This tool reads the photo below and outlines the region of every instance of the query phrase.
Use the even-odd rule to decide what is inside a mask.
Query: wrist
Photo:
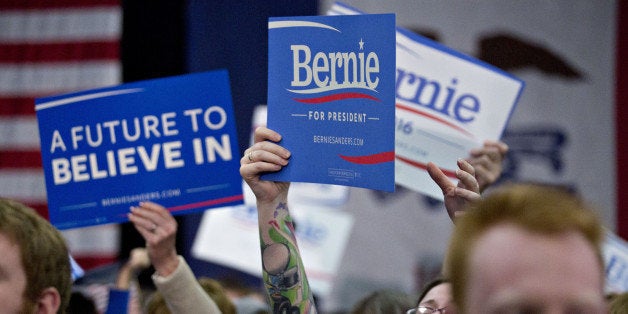
[[[275,213],[278,208],[282,208],[288,210],[287,202],[287,198],[276,198],[269,201],[258,201],[257,204],[258,217],[263,217],[265,221],[268,218],[276,218]]]
[[[259,206],[270,207],[275,208],[278,204],[283,203],[287,203],[288,197],[287,192],[283,193],[280,193],[273,198],[263,199],[257,199],[257,205]]]
[[[159,258],[159,262],[154,262],[153,265],[156,271],[159,276],[166,277],[173,273],[177,268],[179,264],[179,258],[175,251],[172,251],[166,256],[160,259]]]

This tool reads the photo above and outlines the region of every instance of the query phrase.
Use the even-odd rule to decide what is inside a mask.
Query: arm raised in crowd
[[[125,312],[136,313],[132,311],[141,309],[139,298],[135,297],[131,297],[131,288],[139,271],[150,266],[150,262],[145,248],[134,248],[130,253],[130,258],[123,264],[122,264],[116,276],[115,287],[111,288],[109,292],[108,304],[105,313],[109,314]]]
[[[150,202],[142,202],[136,207],[132,207],[128,218],[134,225],[137,231],[144,237],[149,258],[156,271],[152,278],[158,290],[164,298],[172,313],[221,313],[220,309],[199,284],[195,276],[183,258],[176,251],[176,242],[177,222],[169,211],[161,205]]]
[[[246,150],[241,160],[240,172],[244,180],[251,188],[256,197],[257,203],[261,250],[262,254],[263,278],[273,313],[317,313],[313,300],[313,294],[309,286],[296,240],[293,222],[289,212],[287,201],[289,186],[289,182],[279,182],[262,180],[260,176],[264,173],[278,171],[289,163],[290,152],[276,143],[281,140],[280,134],[265,127],[260,127],[255,130],[254,137],[254,144]]]

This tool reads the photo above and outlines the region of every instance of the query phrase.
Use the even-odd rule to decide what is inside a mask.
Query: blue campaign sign
[[[209,208],[235,205],[243,203],[235,120],[227,72],[223,70],[130,83],[117,86],[37,99],[35,108],[38,120],[50,220],[59,230],[92,225],[127,221],[128,208],[142,201],[154,201],[166,207],[175,215],[205,210]]]
[[[281,144],[292,152],[290,163],[279,172],[265,175],[264,179],[272,180],[321,183],[352,186],[389,191],[394,191],[395,47],[395,14],[366,14],[350,16],[323,16],[270,18],[269,26],[268,127],[279,132],[283,138]]]

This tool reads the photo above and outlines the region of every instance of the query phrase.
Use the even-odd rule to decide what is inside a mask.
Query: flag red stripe
[[[32,204],[26,203],[28,206],[34,209],[43,217],[49,220],[48,208],[46,203],[30,203]]]
[[[34,106],[35,106],[34,97],[0,97],[0,117],[5,116],[27,115],[31,115],[31,116],[35,114]]]
[[[112,6],[116,6],[120,5],[120,0],[56,0],[52,1],[30,0],[4,0],[0,2],[0,10],[31,10],[38,9],[38,10],[47,9],[81,8],[89,7]]]
[[[77,263],[85,270],[89,270],[103,266],[109,265],[117,261],[117,252],[114,252],[114,254],[104,255],[90,254],[80,255],[80,253],[76,254],[73,254],[73,257]]]
[[[41,155],[40,151],[0,151],[0,168],[42,168],[42,162]]]
[[[32,208],[39,214],[46,219],[49,220],[48,210],[47,203],[40,203],[38,202],[25,200],[15,199],[15,200],[20,202]]]
[[[120,35],[122,18],[121,0],[56,0],[52,1],[30,0],[0,0],[0,13],[6,21],[12,23],[0,40],[0,71],[7,69],[7,84],[0,95],[0,123],[7,123],[0,128],[4,132],[1,136],[7,137],[0,148],[0,170],[8,174],[6,180],[15,180],[21,182],[8,182],[11,192],[17,200],[33,208],[42,216],[49,220],[48,204],[41,190],[41,177],[42,165],[41,154],[38,148],[24,148],[36,142],[34,129],[35,115],[35,98],[77,90],[76,75],[85,75],[88,79],[101,77],[105,80],[113,80],[110,64],[118,65],[120,60]],[[105,253],[91,252],[77,252],[76,260],[85,270],[115,262],[118,252],[115,237],[92,243],[95,249],[106,249]],[[56,81],[48,86],[45,79],[49,75]],[[20,173],[24,173],[24,185]],[[27,145],[19,144],[22,139]]]
[[[0,44],[0,63],[37,62],[54,62],[77,61],[104,60],[119,60],[119,41],[115,40],[113,41],[75,42],[65,42],[43,43],[34,44],[30,43],[20,44]]]

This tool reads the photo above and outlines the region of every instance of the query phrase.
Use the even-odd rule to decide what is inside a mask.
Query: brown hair
[[[571,231],[575,231],[582,235],[595,251],[600,263],[600,273],[603,273],[603,258],[601,252],[601,243],[603,236],[603,230],[596,216],[588,206],[579,198],[565,190],[554,186],[547,186],[531,184],[511,184],[496,190],[486,198],[476,203],[457,221],[450,241],[445,263],[444,272],[451,282],[453,298],[457,305],[458,309],[464,312],[465,306],[465,293],[469,271],[468,263],[477,239],[494,226],[504,223],[510,223],[535,233],[550,235],[560,234]]]
[[[9,240],[18,245],[20,250],[22,266],[24,270],[27,282],[24,293],[25,301],[29,302],[34,305],[45,289],[51,287],[56,288],[60,295],[61,301],[58,313],[64,313],[70,299],[72,283],[68,249],[64,239],[60,232],[56,229],[46,220],[37,214],[33,209],[13,200],[0,198],[0,233],[9,238]]]
[[[421,304],[421,302],[425,297],[433,288],[442,284],[451,283],[447,279],[441,276],[442,277],[437,277],[432,280],[425,285],[421,291],[418,298],[417,305],[417,306]]]
[[[379,290],[373,292],[360,300],[360,301],[353,306],[351,313],[354,314],[402,314],[413,307],[413,301],[410,296],[402,292],[390,290]]]
[[[231,301],[226,294],[224,289],[221,284],[217,281],[213,279],[205,277],[200,277],[198,280],[200,284],[206,292],[214,301],[217,305],[223,314],[236,314],[236,309],[235,305]]]

